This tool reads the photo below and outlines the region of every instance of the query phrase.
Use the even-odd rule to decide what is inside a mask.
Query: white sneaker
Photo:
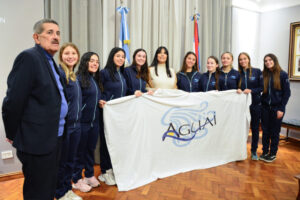
[[[114,181],[115,181],[115,177],[114,174],[113,169],[108,169],[110,170],[106,170],[106,174],[107,173],[111,174]]]
[[[96,187],[100,186],[100,182],[97,180],[95,176],[91,176],[93,177],[87,178],[85,177],[83,180],[85,183],[92,187]]]
[[[82,198],[74,193],[72,190],[69,190],[67,193],[67,197],[71,200],[82,200]]]
[[[72,187],[75,189],[81,190],[79,191],[83,192],[88,192],[93,188],[87,184],[82,180],[84,179],[80,179],[80,180],[77,181],[79,182],[72,184]]]
[[[108,185],[116,185],[115,179],[113,173],[112,169],[108,170],[107,170],[105,174],[102,174],[99,176],[98,177],[99,180],[106,183]]]
[[[56,200],[73,200],[68,197],[68,193],[65,193],[65,195],[58,199]]]

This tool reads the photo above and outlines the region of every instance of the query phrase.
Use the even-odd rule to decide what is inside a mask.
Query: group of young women
[[[236,89],[239,94],[243,93],[247,94],[251,93],[252,99],[252,103],[250,107],[252,136],[251,151],[251,160],[262,160],[266,162],[272,162],[276,159],[276,155],[278,150],[279,136],[281,127],[281,123],[285,112],[285,108],[291,94],[288,76],[286,72],[281,69],[277,57],[273,54],[269,54],[265,55],[263,73],[260,69],[251,67],[250,56],[244,52],[240,53],[238,57],[238,70],[233,69],[233,56],[230,52],[226,52],[221,55],[222,68],[219,67],[219,63],[217,58],[213,56],[209,56],[207,60],[207,72],[201,75],[197,70],[197,64],[196,55],[192,52],[188,52],[185,57],[180,71],[177,75],[177,88],[189,92],[204,92],[214,90],[224,91],[225,90]],[[260,121],[263,132],[262,142],[263,144],[263,151],[260,157],[257,156],[257,152],[259,136],[259,127]]]
[[[116,185],[112,166],[104,135],[103,116],[102,109],[107,101],[129,95],[141,96],[145,92],[151,95],[156,88],[171,89],[179,89],[189,92],[204,92],[214,90],[224,91],[222,90],[236,89],[238,93],[252,94],[252,105],[250,106],[252,135],[251,156],[253,160],[263,160],[269,163],[276,159],[281,123],[290,94],[288,74],[282,70],[275,55],[267,54],[264,58],[264,68],[263,73],[258,69],[252,67],[248,53],[240,53],[238,59],[239,67],[238,71],[232,68],[233,56],[230,52],[223,53],[221,57],[222,66],[220,68],[218,59],[213,56],[207,58],[207,72],[202,74],[198,72],[196,54],[190,51],[185,55],[180,72],[176,73],[169,65],[169,56],[167,48],[162,46],[157,49],[152,64],[148,67],[147,54],[144,49],[138,49],[134,52],[132,65],[125,68],[125,51],[121,48],[116,47],[111,50],[104,69],[99,70],[99,55],[94,52],[86,52],[81,58],[77,47],[71,43],[66,43],[61,47],[59,55],[60,67],[60,73],[65,82],[69,107],[67,121],[67,135],[64,141],[62,157],[58,177],[58,183],[56,194],[56,199],[82,199],[72,192],[72,187],[83,192],[88,192],[94,187],[99,187],[100,183],[94,175],[94,153],[99,134],[100,136],[100,161],[101,175],[97,178],[108,185]],[[258,158],[256,153],[259,135],[259,125],[261,119],[263,134],[263,154]],[[75,69],[80,59],[80,63],[76,74]],[[82,174],[83,169],[85,174],[83,179]]]

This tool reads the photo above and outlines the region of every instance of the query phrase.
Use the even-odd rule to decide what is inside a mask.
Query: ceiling
[[[299,5],[300,5],[300,0],[232,0],[232,5],[238,7],[242,8],[259,12],[266,12],[294,6]]]

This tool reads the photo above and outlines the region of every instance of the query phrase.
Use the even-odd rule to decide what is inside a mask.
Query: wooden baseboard
[[[22,178],[24,177],[22,172],[20,171],[18,172],[8,173],[4,174],[0,174],[0,182],[5,181],[11,180],[15,179]]]

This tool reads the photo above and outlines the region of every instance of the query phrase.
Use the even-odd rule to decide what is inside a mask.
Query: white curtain
[[[180,69],[185,52],[193,50],[192,44],[193,44],[194,27],[190,17],[196,12],[200,14],[200,19],[198,22],[200,44],[201,64],[201,72],[206,71],[206,60],[208,56],[213,55],[220,57],[220,54],[225,51],[231,51],[231,0],[124,0],[122,5],[129,8],[129,12],[127,16],[127,21],[130,32],[130,58],[136,48],[143,48],[147,51],[148,57],[148,64],[150,65],[153,59],[154,54],[157,48],[162,45],[168,47],[170,64],[177,72]],[[118,45],[121,15],[115,9],[121,5],[121,1],[117,0],[45,0],[45,17],[57,20],[60,25],[62,36],[62,42],[73,42],[79,47],[81,54],[87,51],[96,51],[100,56],[101,67],[104,67],[106,60],[111,49]]]

